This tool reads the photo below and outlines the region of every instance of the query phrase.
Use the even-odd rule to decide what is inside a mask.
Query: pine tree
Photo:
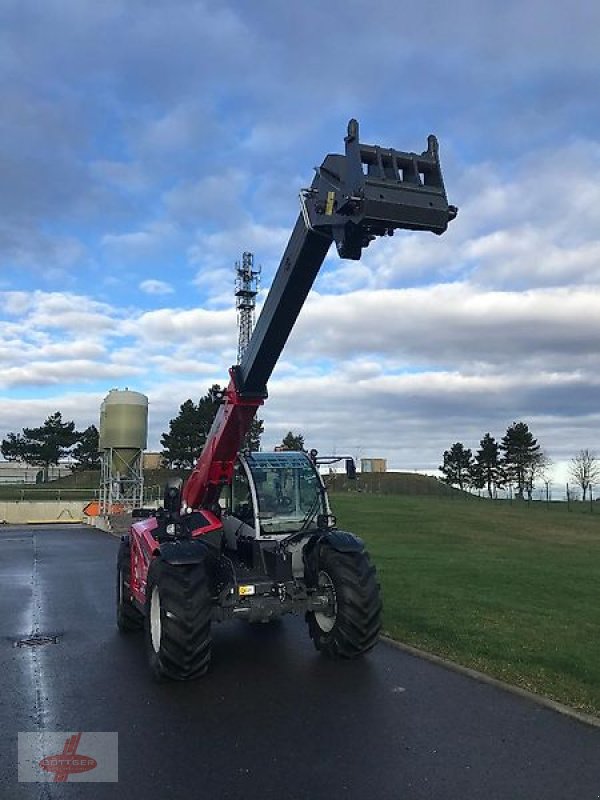
[[[244,440],[243,446],[239,449],[244,450],[248,450],[252,452],[259,452],[261,445],[261,438],[264,432],[264,425],[263,421],[257,418],[254,418],[249,431]]]
[[[472,452],[469,448],[465,448],[461,442],[457,442],[452,445],[450,449],[445,451],[443,455],[443,463],[439,468],[444,475],[443,480],[450,485],[457,486],[462,490],[466,488],[471,484],[473,465],[474,464]]]
[[[79,440],[73,449],[71,454],[76,462],[75,470],[95,470],[100,468],[99,439],[99,435],[98,430],[95,425],[91,425],[80,434]]]
[[[490,498],[494,497],[494,490],[501,482],[500,453],[499,443],[494,439],[488,431],[480,441],[480,447],[475,456],[475,462],[472,470],[473,480],[473,485],[479,489],[486,487]]]
[[[300,451],[304,451],[304,438],[302,434],[295,434],[290,430],[283,439],[281,443],[280,447],[285,450]]]
[[[522,499],[526,490],[530,499],[531,497],[536,475],[545,462],[545,458],[537,441],[529,430],[528,424],[522,422],[514,422],[507,430],[501,442],[502,457],[501,461],[503,470],[507,481],[516,485],[516,497]]]
[[[27,444],[22,435],[12,432],[7,435],[6,439],[3,439],[0,445],[0,451],[5,459],[8,461],[26,461],[25,457]]]
[[[44,480],[48,480],[48,473],[50,465],[57,465],[60,459],[67,455],[81,435],[76,429],[73,421],[63,422],[61,412],[57,411],[46,419],[42,426],[35,428],[23,428],[23,460],[30,464],[42,467]]]
[[[169,431],[161,435],[162,455],[164,460],[170,467],[183,468],[191,468],[195,462],[201,450],[203,442],[203,432],[200,426],[200,414],[196,405],[190,398],[180,405],[179,414],[169,422]]]

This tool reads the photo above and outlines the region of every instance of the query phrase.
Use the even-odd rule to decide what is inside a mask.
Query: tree
[[[205,395],[201,397],[196,405],[191,399],[186,400],[180,407],[178,415],[169,421],[169,431],[161,435],[162,455],[164,460],[169,466],[184,469],[192,468],[201,453],[222,400],[223,391],[218,384],[214,384]],[[255,418],[241,448],[256,451],[260,449],[260,439],[264,430],[263,422]]]
[[[529,430],[528,425],[523,422],[514,422],[507,430],[501,442],[502,457],[501,461],[504,474],[507,481],[515,484],[517,488],[516,497],[522,499],[526,490],[530,500],[535,479],[547,462],[537,441]]]
[[[162,455],[165,461],[170,467],[191,468],[195,462],[201,450],[203,442],[203,432],[200,425],[200,416],[197,405],[189,398],[181,404],[178,415],[169,421],[169,432],[162,434],[160,442],[163,448]]]
[[[304,451],[304,438],[302,434],[295,434],[290,430],[285,436],[282,441],[280,447],[285,450],[300,451]]]
[[[48,470],[51,465],[57,465],[60,459],[67,455],[81,435],[75,428],[74,421],[63,422],[61,412],[58,411],[48,417],[42,425],[36,428],[23,428],[23,434],[20,445],[18,444],[19,436],[15,436],[12,440],[21,450],[21,456],[23,460],[30,464],[43,467],[43,480],[48,480]],[[13,435],[9,434],[9,438]]]
[[[501,482],[500,455],[499,445],[493,436],[488,431],[480,441],[480,447],[475,456],[475,462],[471,471],[474,486],[479,489],[486,487],[490,498],[494,496],[494,490]]]
[[[439,468],[444,475],[443,480],[448,484],[457,486],[462,490],[469,486],[471,482],[474,463],[472,452],[469,448],[465,448],[461,442],[457,442],[452,445],[450,449],[445,451],[443,455],[443,463]]]
[[[582,449],[577,454],[570,462],[569,474],[582,490],[583,500],[585,502],[588,489],[595,483],[600,480],[600,464],[597,457],[588,449]]]
[[[5,459],[8,461],[26,461],[25,455],[26,447],[26,442],[21,434],[16,434],[12,432],[8,434],[6,439],[3,439],[0,445],[0,451]]]
[[[208,391],[207,394],[200,398],[198,405],[199,422],[201,433],[201,450],[205,442],[220,405],[225,391],[217,384],[213,384]]]
[[[94,470],[99,469],[100,465],[99,444],[99,435],[98,430],[95,425],[91,425],[80,434],[79,439],[71,454],[76,462],[75,470]]]
[[[257,452],[260,450],[261,442],[261,437],[264,432],[264,425],[263,421],[257,418],[254,418],[249,431],[246,436],[241,450],[248,450],[253,452]]]
[[[201,452],[220,404],[216,396],[222,392],[221,388],[216,384],[195,404],[190,398],[181,404],[178,415],[169,421],[169,431],[161,435],[162,455],[166,463],[171,467],[186,469],[192,468]]]
[[[545,483],[549,483],[548,475],[553,461],[543,453],[540,453],[538,458],[532,461],[526,469],[525,474],[525,487],[528,496],[528,500],[532,500],[533,489],[538,478],[541,478]]]

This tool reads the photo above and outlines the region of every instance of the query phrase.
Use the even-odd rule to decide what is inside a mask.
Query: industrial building
[[[387,471],[387,460],[383,458],[361,458],[361,473],[383,473]]]

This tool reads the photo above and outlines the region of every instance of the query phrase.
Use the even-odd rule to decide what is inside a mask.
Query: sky
[[[352,0],[302,3],[163,0],[2,0],[0,8],[0,435],[39,423],[58,409],[81,428],[98,423],[100,403],[110,389],[127,387],[149,395],[149,449],[160,449],[159,438],[186,398],[199,399],[214,382],[225,383],[237,349],[233,264],[248,250],[261,266],[262,301],[298,215],[298,195],[328,152],[341,152],[348,119],[359,119],[362,142],[420,153],[430,132],[438,136],[448,199],[461,210],[445,236],[405,231],[371,245],[360,262],[341,261],[332,248],[269,384],[270,397],[262,411],[265,447],[276,445],[290,428],[321,452],[387,458],[389,468],[434,471],[453,441],[476,449],[486,431],[500,439],[512,421],[525,421],[551,460],[558,480],[578,449],[600,450],[600,107],[596,100],[600,76],[600,5],[588,2],[489,0],[447,3]]]

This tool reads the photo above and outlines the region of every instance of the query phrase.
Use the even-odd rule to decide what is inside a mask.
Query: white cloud
[[[143,281],[139,284],[139,288],[144,292],[151,295],[164,295],[173,293],[174,291],[173,287],[165,281],[153,279],[148,279]]]
[[[177,228],[172,223],[161,221],[149,222],[143,230],[133,231],[125,233],[108,233],[102,236],[100,244],[114,257],[125,260],[138,260],[155,256],[177,237]]]
[[[40,387],[52,385],[77,385],[89,382],[110,381],[132,378],[144,371],[140,368],[131,364],[120,366],[115,364],[74,358],[67,360],[55,360],[51,362],[45,362],[33,361],[24,366],[7,368],[3,370],[0,376],[0,389],[6,389],[17,386],[31,386]]]

